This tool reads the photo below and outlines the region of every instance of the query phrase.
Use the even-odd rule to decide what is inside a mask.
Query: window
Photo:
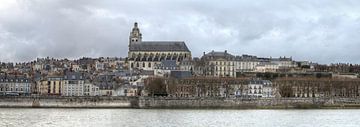
[[[151,63],[148,63],[148,67],[151,68]]]

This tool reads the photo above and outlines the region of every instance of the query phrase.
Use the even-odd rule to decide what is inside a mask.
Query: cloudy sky
[[[142,1],[126,0],[0,0],[0,61],[29,61],[41,57],[70,58],[110,56],[126,57],[129,33],[135,21],[139,23],[144,40],[182,40],[186,42],[194,56],[201,56],[203,52],[227,50],[234,55],[248,54],[266,57],[292,56],[295,60],[307,60],[322,63],[330,63],[343,62],[360,63],[360,0],[255,0],[216,0],[146,0]]]

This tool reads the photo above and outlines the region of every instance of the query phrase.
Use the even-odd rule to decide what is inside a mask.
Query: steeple
[[[129,44],[138,43],[142,41],[142,34],[140,33],[140,29],[138,27],[138,23],[136,22],[135,21],[134,26],[130,34],[129,40]]]

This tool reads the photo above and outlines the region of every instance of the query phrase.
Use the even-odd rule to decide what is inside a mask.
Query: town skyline
[[[0,62],[25,62],[47,57],[74,59],[85,57],[95,58],[100,57],[120,57],[125,58],[127,54],[129,30],[134,22],[138,22],[142,31],[144,40],[173,40],[186,42],[194,57],[201,57],[203,52],[220,51],[226,50],[230,53],[236,55],[248,54],[263,57],[277,57],[281,56],[291,57],[296,60],[305,60],[323,64],[338,63],[347,63],[360,64],[360,55],[355,53],[359,46],[357,34],[359,15],[355,14],[360,10],[355,6],[360,4],[356,1],[320,3],[312,2],[273,2],[259,1],[259,3],[230,1],[222,3],[210,2],[204,3],[175,1],[170,3],[162,1],[154,1],[150,4],[142,2],[130,1],[109,1],[100,3],[95,1],[79,1],[75,2],[63,1],[5,1],[1,1],[0,11],[5,13],[0,13],[0,51],[1,55]],[[125,2],[128,7],[122,6]],[[324,8],[318,9],[319,5]],[[273,6],[266,7],[269,4]]]

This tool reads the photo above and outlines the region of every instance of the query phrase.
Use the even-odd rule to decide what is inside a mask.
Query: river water
[[[227,127],[231,126],[242,127],[307,127],[360,127],[360,110],[286,110],[176,110],[154,109],[59,109],[55,109],[5,108],[0,108],[0,127],[7,126],[43,126],[50,127],[54,126],[67,127],[85,127],[114,126],[118,127],[133,126],[157,126],[155,127],[162,126],[166,127],[171,126],[177,126],[181,127],[186,126],[202,126]]]

